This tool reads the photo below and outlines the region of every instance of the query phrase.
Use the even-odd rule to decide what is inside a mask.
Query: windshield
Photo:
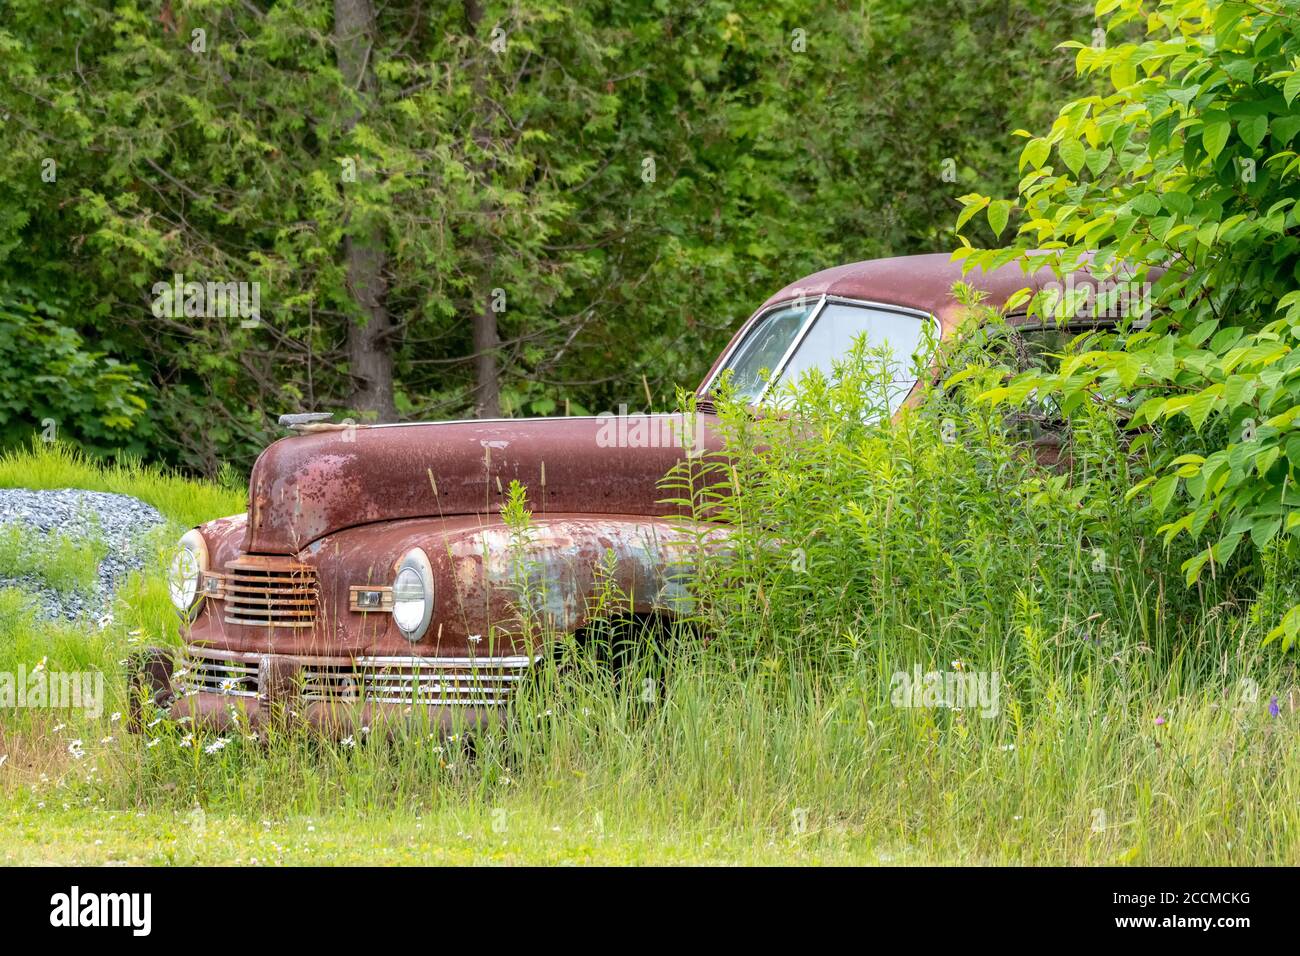
[[[781,305],[760,319],[726,362],[721,372],[730,371],[736,397],[751,403],[775,403],[781,386],[798,381],[800,376],[814,367],[831,376],[833,361],[845,358],[859,335],[865,338],[868,349],[887,348],[890,354],[888,395],[891,414],[900,406],[916,382],[913,357],[924,335],[925,320],[921,315],[830,300],[818,311],[819,300],[809,305]],[[767,387],[775,375],[773,388]]]
[[[755,403],[766,388],[771,372],[779,367],[783,357],[819,301],[814,299],[811,303],[778,307],[759,320],[735,350],[722,371],[731,370],[731,382],[736,398],[751,403]]]

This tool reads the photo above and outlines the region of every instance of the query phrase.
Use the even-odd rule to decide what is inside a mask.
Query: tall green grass
[[[888,705],[888,682],[870,665],[834,679],[810,672],[743,675],[699,660],[675,671],[650,711],[589,672],[563,673],[544,697],[524,702],[503,729],[471,739],[403,728],[391,740],[379,732],[340,744],[294,734],[252,742],[237,734],[215,739],[164,723],[148,730],[144,743],[117,740],[92,750],[104,769],[84,779],[84,760],[62,778],[70,804],[183,816],[198,806],[211,815],[259,819],[348,817],[364,840],[366,818],[419,820],[430,834],[487,847],[541,847],[551,829],[660,844],[665,859],[689,845],[700,858],[746,856],[767,847],[798,847],[801,854],[875,862],[1127,863],[1198,864],[1297,863],[1300,773],[1294,742],[1297,717],[1284,702],[1282,717],[1269,716],[1267,692],[1253,699],[1239,687],[1242,673],[1266,682],[1282,677],[1247,653],[1213,680],[1185,665],[1171,672],[1136,663],[1120,691],[1097,666],[1049,708],[1012,696],[993,720],[946,710],[901,710]]]

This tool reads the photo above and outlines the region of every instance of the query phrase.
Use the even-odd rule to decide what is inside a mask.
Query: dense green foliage
[[[389,398],[401,417],[456,417],[483,407],[475,319],[490,313],[497,343],[487,349],[501,378],[496,402],[505,414],[539,414],[671,401],[676,385],[693,386],[734,325],[772,291],[814,269],[869,257],[950,248],[958,195],[1010,188],[1015,172],[1009,129],[1045,121],[1074,78],[1059,42],[1088,34],[1087,6],[1034,0],[883,0],[862,4],[791,0],[761,5],[597,0],[382,5],[358,66],[334,38],[336,2],[250,0],[10,0],[0,7],[0,277],[6,325],[34,311],[75,357],[78,370],[53,400],[47,375],[60,374],[59,356],[31,353],[3,401],[27,403],[21,424],[34,429],[52,404],[64,435],[98,449],[117,445],[211,474],[224,459],[246,466],[278,413],[312,408],[365,416],[350,340],[370,328],[393,365]],[[260,282],[261,322],[155,313],[155,283]],[[370,256],[348,258],[348,241]]]
[[[89,348],[75,325],[68,322],[66,303],[45,301],[27,286],[0,286],[0,444],[10,447],[26,444],[36,431],[44,441],[71,440],[91,452],[102,453],[112,448],[142,451],[147,441],[146,404],[140,393],[144,389],[137,368]]]
[[[1148,282],[1150,267],[1168,268],[1151,289],[1153,320],[1146,327],[1125,329],[1065,363],[1057,375],[1030,375],[989,392],[990,399],[1017,399],[1054,389],[1069,409],[1083,410],[1092,401],[1120,401],[1133,410],[1127,426],[1141,432],[1132,450],[1153,455],[1152,470],[1132,490],[1144,490],[1167,542],[1185,535],[1201,543],[1183,565],[1187,580],[1260,572],[1275,603],[1280,591],[1299,601],[1294,572],[1300,552],[1300,494],[1295,487],[1300,466],[1300,293],[1295,290],[1300,276],[1300,155],[1300,5],[1170,0],[1153,5],[1131,0],[1102,0],[1097,8],[1113,38],[1136,25],[1145,29],[1142,41],[1078,45],[1079,70],[1108,73],[1110,92],[1067,103],[1046,136],[1031,137],[1022,152],[1018,234],[1012,248],[995,251],[961,250],[972,265],[1006,261],[1032,248],[1057,250],[1064,269],[1091,254],[1104,269],[1126,269],[1120,281]],[[985,208],[993,228],[1005,226],[1013,201],[971,195],[961,219]],[[1272,634],[1288,648],[1300,631],[1299,607]],[[1064,315],[1084,303],[1081,299],[1055,308]]]

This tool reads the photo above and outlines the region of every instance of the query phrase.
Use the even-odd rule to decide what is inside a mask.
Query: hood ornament
[[[305,434],[326,431],[338,431],[357,428],[356,423],[349,421],[338,423],[328,421],[334,413],[324,412],[318,413],[298,413],[281,415],[278,419],[278,424],[297,434]]]

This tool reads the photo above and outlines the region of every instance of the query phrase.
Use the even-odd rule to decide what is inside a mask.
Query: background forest
[[[1096,24],[1090,4],[1036,0],[783,0],[752,5],[716,0],[514,0],[505,3],[344,0],[0,0],[0,444],[25,445],[38,430],[100,454],[120,449],[196,473],[247,468],[283,412],[321,409],[362,421],[532,415],[672,404],[676,385],[693,387],[739,321],[771,292],[808,271],[863,258],[954,249],[958,196],[1014,194],[1021,143],[1009,131],[1048,127],[1060,104],[1083,89],[1065,40],[1089,41]],[[158,307],[158,290],[178,282],[258,284],[257,316],[209,317]],[[982,218],[965,229],[974,242],[992,242]]]

